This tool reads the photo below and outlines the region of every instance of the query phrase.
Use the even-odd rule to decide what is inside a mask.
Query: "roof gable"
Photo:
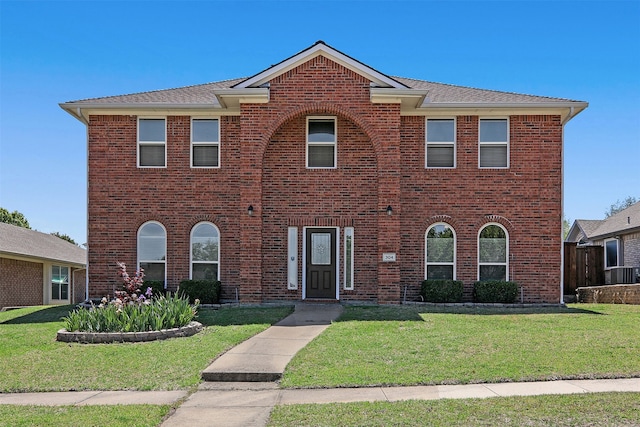
[[[337,50],[326,44],[322,41],[318,41],[313,45],[306,49],[284,60],[233,86],[233,88],[239,89],[260,87],[269,81],[311,59],[317,56],[321,55],[343,66],[348,69],[365,77],[372,82],[372,86],[388,88],[403,89],[409,88],[408,86],[376,70]]]

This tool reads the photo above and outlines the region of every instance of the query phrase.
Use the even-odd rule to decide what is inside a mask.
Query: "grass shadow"
[[[293,306],[276,306],[274,307],[223,307],[218,309],[202,308],[198,310],[198,314],[195,320],[201,323],[205,326],[226,326],[239,325],[237,326],[256,324],[274,324],[295,311]]]
[[[483,315],[519,315],[552,314],[565,314],[569,315],[574,314],[605,315],[607,314],[592,310],[570,307],[528,307],[524,308],[518,307],[486,307],[464,306],[399,305],[395,306],[347,306],[337,322],[356,321],[424,321],[421,314],[435,313],[440,314]]]
[[[59,306],[34,307],[12,310],[3,313],[3,317],[11,317],[8,319],[0,322],[0,324],[30,324],[41,323],[60,322],[62,318],[66,316],[74,309],[75,305],[63,305]],[[25,311],[29,311],[22,315]]]

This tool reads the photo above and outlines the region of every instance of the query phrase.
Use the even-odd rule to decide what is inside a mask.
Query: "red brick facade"
[[[220,276],[224,299],[251,302],[303,299],[304,267],[298,260],[298,290],[287,289],[287,227],[299,229],[298,254],[303,254],[303,227],[354,227],[354,290],[344,290],[341,280],[345,262],[339,261],[339,300],[391,303],[417,299],[425,268],[425,232],[432,223],[445,222],[456,231],[456,279],[464,281],[466,298],[470,300],[472,283],[478,279],[478,233],[485,223],[500,223],[509,234],[509,279],[520,283],[524,302],[560,302],[561,239],[562,121],[560,115],[501,115],[509,122],[509,167],[505,169],[479,169],[478,164],[478,128],[481,115],[451,114],[456,120],[456,168],[425,169],[425,115],[402,115],[400,103],[372,103],[369,79],[321,55],[270,79],[267,103],[241,103],[239,115],[220,115],[220,169],[195,169],[190,167],[190,116],[167,113],[167,168],[137,168],[137,114],[90,115],[88,122],[89,154],[89,278],[91,298],[113,293],[120,284],[115,263],[120,261],[134,267],[137,262],[136,242],[139,226],[151,220],[161,223],[167,231],[166,287],[173,290],[190,274],[190,231],[197,222],[209,221],[220,229]],[[306,169],[306,121],[308,116],[329,116],[337,118],[337,167],[333,169]],[[383,253],[396,253],[396,262],[382,262]],[[246,214],[249,205],[254,207],[253,215]],[[394,210],[391,216],[385,212],[388,205]]]
[[[43,303],[43,264],[41,263],[5,258],[0,258],[0,276],[2,280],[0,283],[0,307],[42,305]]]

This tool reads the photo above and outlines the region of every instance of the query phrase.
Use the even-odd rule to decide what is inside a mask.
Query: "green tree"
[[[629,196],[622,201],[618,200],[610,206],[609,210],[605,212],[605,218],[608,218],[613,215],[625,209],[638,202],[637,198],[633,196]]]
[[[55,236],[64,240],[75,245],[77,245],[77,244],[71,237],[66,234],[62,234],[58,232],[52,232],[51,235]]]
[[[30,225],[29,225],[28,221],[23,214],[17,211],[9,212],[7,209],[0,207],[0,222],[10,224],[29,229],[31,229]]]

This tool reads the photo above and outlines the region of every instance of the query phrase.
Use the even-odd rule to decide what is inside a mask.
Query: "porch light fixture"
[[[247,210],[249,216],[252,216],[254,211],[254,207],[251,205],[250,204]]]
[[[392,214],[393,209],[392,208],[390,204],[388,207],[387,205],[386,211],[387,215],[391,216]]]

